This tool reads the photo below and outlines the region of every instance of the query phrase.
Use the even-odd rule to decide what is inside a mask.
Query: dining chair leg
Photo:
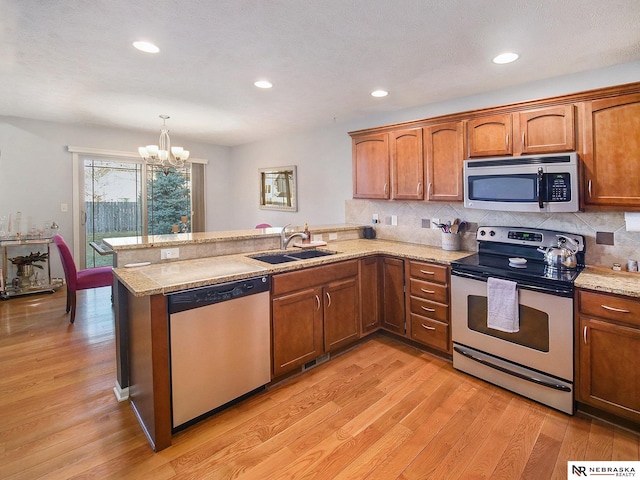
[[[69,288],[67,286],[66,293],[66,313],[69,313],[71,306],[71,292]]]
[[[69,291],[71,306],[71,312],[70,323],[74,323],[75,319],[76,309],[76,291]]]

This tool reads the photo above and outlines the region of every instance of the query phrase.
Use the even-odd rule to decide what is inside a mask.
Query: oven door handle
[[[546,287],[517,282],[517,289],[525,289],[558,296],[565,296],[569,297],[573,296],[573,289],[566,289]],[[452,275],[453,275],[479,281],[486,282],[488,277],[501,278],[508,280],[510,278],[497,276],[486,273],[479,274],[452,270]]]
[[[454,351],[468,358],[481,364],[510,375],[524,380],[533,383],[556,390],[567,392],[571,392],[570,388],[564,385],[551,383],[546,381],[517,372],[512,371],[501,366],[496,365],[486,360],[477,357],[460,347],[454,345]]]

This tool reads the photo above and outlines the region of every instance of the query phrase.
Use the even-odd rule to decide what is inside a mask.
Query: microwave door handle
[[[543,193],[542,189],[543,185],[543,178],[544,176],[542,167],[540,167],[539,166],[537,175],[538,202],[539,208],[542,209],[544,208],[543,197],[542,195]]]

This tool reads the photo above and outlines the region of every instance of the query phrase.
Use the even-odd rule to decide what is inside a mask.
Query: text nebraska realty
[[[621,467],[603,466],[589,467],[574,465],[572,467],[572,474],[579,476],[583,476],[593,475],[604,476],[627,477],[636,477],[636,471],[634,467]]]

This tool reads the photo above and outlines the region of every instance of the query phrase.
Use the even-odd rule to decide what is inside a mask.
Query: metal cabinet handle
[[[384,186],[383,190],[385,195],[387,194],[387,183],[385,183]]]
[[[425,293],[429,294],[433,294],[436,292],[434,291],[429,290],[422,288],[420,290]]]
[[[583,339],[585,346],[587,343],[587,326],[584,326],[583,333]]]
[[[331,298],[329,292],[325,292],[327,299],[328,300],[327,307],[330,307],[331,303]]]
[[[417,195],[419,196],[421,193],[421,186],[422,186],[421,182],[418,182],[417,187]]]
[[[432,184],[430,181],[428,185],[427,195],[427,199],[431,197],[431,194]]]
[[[509,134],[506,134],[505,142],[506,146],[506,149],[510,148],[509,147]]]
[[[630,311],[628,310],[616,308],[605,305],[601,305],[601,307],[607,310],[608,310],[621,313],[630,313]]]
[[[318,295],[316,294],[315,296],[317,304],[317,310],[321,309],[320,308],[320,299]]]
[[[588,193],[589,197],[592,197],[592,182],[590,179],[588,182]]]
[[[421,324],[422,327],[427,330],[437,330],[435,329],[437,328],[433,327],[423,324]]]
[[[421,268],[420,272],[423,274],[428,275],[435,275],[435,272],[431,271],[422,270]]]
[[[421,310],[422,309],[429,312],[435,312],[435,309],[423,306],[421,306]]]

